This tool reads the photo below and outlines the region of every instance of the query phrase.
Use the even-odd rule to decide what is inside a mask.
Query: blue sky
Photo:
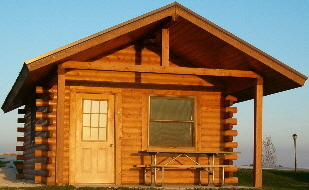
[[[29,1],[15,0],[0,0],[0,66],[1,78],[0,101],[2,105],[22,66],[23,62],[57,48],[113,26],[173,2],[168,0],[153,1],[139,0],[130,1],[126,0],[115,1],[109,0],[94,0],[90,1],[74,0],[59,1],[33,0]],[[252,0],[248,1],[240,0],[231,1],[223,0],[196,0],[188,1],[180,0],[179,3],[220,26],[305,75],[309,77],[309,1],[299,0],[278,0],[266,1]],[[309,88],[307,84],[303,87],[265,97],[264,102],[264,136],[271,136],[277,151],[278,164],[286,166],[293,166],[294,162],[293,142],[292,135],[297,134],[298,167],[309,167]],[[242,152],[236,164],[252,164],[253,134],[253,100],[237,104],[238,112],[235,116],[238,120],[238,125],[233,128],[239,131],[239,136],[234,139],[239,143],[239,147],[235,151]],[[0,153],[15,151],[16,137],[23,135],[16,132],[16,128],[22,126],[16,122],[18,115],[16,110],[6,114],[0,113]]]

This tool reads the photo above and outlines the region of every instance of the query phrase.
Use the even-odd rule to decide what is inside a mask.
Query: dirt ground
[[[9,163],[4,167],[0,168],[0,187],[28,187],[41,186],[41,184],[35,184],[34,181],[29,180],[17,179],[16,180],[16,175],[10,163]],[[6,156],[0,155],[0,159],[3,161],[6,161],[15,160],[15,157],[13,156]]]

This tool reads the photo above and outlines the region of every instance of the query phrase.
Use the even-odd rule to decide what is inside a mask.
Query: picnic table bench
[[[210,185],[210,175],[212,175],[212,181],[214,186],[222,186],[224,183],[224,174],[225,168],[230,167],[234,167],[234,165],[215,165],[215,158],[220,155],[229,154],[239,154],[239,152],[215,151],[185,151],[163,150],[146,150],[139,152],[143,154],[147,154],[151,156],[151,164],[145,165],[133,165],[136,167],[143,168],[144,172],[143,180],[145,185],[153,186],[154,185],[159,187],[164,184],[164,172],[165,168],[179,168],[188,169],[192,168],[199,169],[199,184],[205,186]],[[174,161],[178,161],[178,157],[186,157],[194,163],[193,165],[184,164],[174,165],[170,164]],[[169,157],[165,155],[174,155],[176,156],[171,158],[167,163],[163,164],[157,164],[157,156],[162,156]],[[199,163],[192,158],[193,155],[198,155],[199,157],[204,156],[208,156],[208,163],[207,165]],[[221,183],[216,183],[215,178],[215,168],[221,168]],[[205,171],[209,173],[208,178],[208,183],[203,183],[202,176],[202,171]],[[146,174],[148,169],[151,173],[150,179],[151,177],[150,183],[147,183]],[[157,178],[157,170],[161,170],[161,181],[162,182],[158,183]]]

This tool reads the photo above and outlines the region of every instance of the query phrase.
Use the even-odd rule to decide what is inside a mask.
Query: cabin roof
[[[57,70],[57,65],[65,61],[90,61],[101,55],[116,49],[127,45],[149,43],[160,47],[161,35],[160,30],[165,27],[169,27],[170,41],[170,53],[182,59],[194,67],[216,69],[224,69],[253,71],[260,75],[264,78],[264,95],[268,95],[295,88],[304,85],[307,77],[281,62],[213,23],[176,2],[135,18],[77,41],[44,54],[29,60],[25,62],[15,82],[2,107],[3,111],[7,112],[24,105],[31,93],[34,86],[47,81],[46,77],[51,77],[50,73]],[[252,99],[254,98],[252,79],[244,79],[225,77],[219,79],[232,88],[227,89],[227,93],[236,96],[240,102]]]

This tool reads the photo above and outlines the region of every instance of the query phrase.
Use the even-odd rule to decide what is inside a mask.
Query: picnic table
[[[147,154],[151,156],[151,164],[145,165],[133,165],[136,167],[143,168],[144,172],[144,176],[143,177],[145,185],[154,186],[154,185],[159,187],[164,184],[164,172],[165,168],[172,168],[193,169],[191,168],[199,169],[199,185],[206,186],[210,184],[210,175],[212,175],[212,181],[214,186],[222,186],[224,183],[224,172],[226,167],[234,167],[234,165],[216,165],[215,162],[216,157],[227,154],[239,154],[239,152],[215,151],[192,151],[170,150],[145,150],[138,153]],[[174,160],[179,162],[178,158],[184,157],[190,160],[192,164],[188,165],[189,164],[176,164],[178,165],[171,164]],[[200,157],[204,156],[208,157],[208,164],[202,164],[192,158],[194,156]],[[221,169],[221,183],[216,183],[215,179],[215,175],[220,175],[215,173],[215,167]],[[169,156],[171,157],[169,161],[165,164],[157,163],[157,156],[167,157],[163,160],[167,160]],[[208,183],[203,183],[202,176],[202,171],[205,171],[209,173],[208,178]],[[161,170],[161,181],[162,182],[158,183],[157,178],[157,171]],[[150,179],[150,183],[147,183],[147,178],[146,174],[149,170],[151,173]],[[172,157],[169,155],[173,155]]]

